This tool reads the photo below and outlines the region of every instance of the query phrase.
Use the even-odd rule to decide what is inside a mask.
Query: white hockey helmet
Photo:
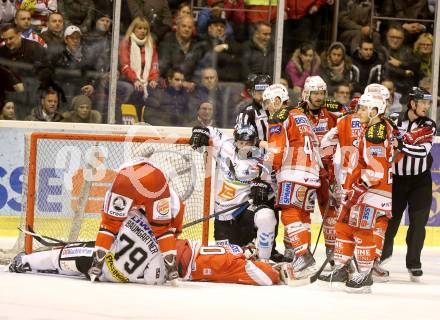
[[[281,102],[285,102],[289,100],[289,96],[287,88],[284,85],[280,84],[272,84],[264,90],[263,95],[263,101],[268,100],[272,101],[270,102],[275,102],[275,98],[278,97],[280,98]]]
[[[365,88],[364,93],[378,93],[382,95],[384,100],[387,101],[390,97],[390,93],[388,89],[384,86],[380,84],[376,83],[371,83],[373,84],[370,84]]]
[[[360,107],[365,106],[368,110],[368,114],[370,114],[373,109],[377,108],[378,112],[377,115],[380,115],[385,113],[386,107],[386,103],[383,97],[380,93],[364,93],[360,98],[358,102],[358,106]]]
[[[325,94],[327,94],[327,86],[323,79],[319,76],[310,76],[306,78],[303,91],[302,93],[302,97],[303,101],[308,101],[310,97],[311,92],[318,91],[325,91]]]

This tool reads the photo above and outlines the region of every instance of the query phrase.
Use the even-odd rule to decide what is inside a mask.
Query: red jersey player
[[[167,274],[167,280],[172,281],[178,277],[175,263],[176,247],[176,235],[180,234],[182,227],[184,205],[176,194],[168,185],[166,178],[162,172],[145,158],[140,158],[123,164],[113,182],[111,189],[107,191],[103,205],[100,228],[96,240],[95,251],[93,263],[89,271],[89,275],[92,281],[101,274],[104,258],[111,246],[122,224],[127,217],[129,212],[134,209],[142,209],[158,242],[159,248],[164,258]]]
[[[274,84],[266,89],[263,94],[264,103],[268,110],[272,110],[269,122],[269,147],[272,151],[270,158],[272,166],[276,173],[277,187],[276,205],[281,208],[281,219],[285,227],[285,242],[286,248],[292,248],[294,254],[293,267],[297,277],[305,277],[314,271],[315,260],[309,250],[311,237],[310,228],[310,214],[313,210],[316,193],[316,188],[320,187],[317,147],[318,143],[307,118],[299,109],[287,108],[286,104],[288,100],[287,90],[282,85]]]
[[[358,113],[360,120],[368,126],[360,137],[358,159],[348,170],[348,175],[344,187],[347,191],[342,201],[341,209],[336,226],[335,261],[336,268],[329,274],[320,276],[320,280],[331,282],[344,282],[348,292],[370,292],[370,288],[373,282],[371,272],[375,255],[376,247],[373,232],[377,216],[391,215],[391,170],[393,126],[383,115],[386,107],[385,101],[381,95],[367,93],[361,96],[359,102]],[[348,262],[356,249],[359,273],[354,274],[349,280],[348,273]]]

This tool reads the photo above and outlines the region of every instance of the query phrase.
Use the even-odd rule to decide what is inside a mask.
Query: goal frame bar
[[[26,217],[25,218],[26,227],[29,226],[34,227],[34,216],[36,192],[37,160],[37,152],[38,140],[46,139],[47,140],[70,140],[91,141],[122,142],[126,141],[128,136],[129,142],[142,143],[147,141],[153,143],[188,144],[190,138],[173,138],[156,136],[136,135],[91,134],[77,133],[51,132],[31,132],[29,140],[29,156],[27,160],[29,163],[28,180]],[[204,195],[203,204],[203,217],[208,218],[203,222],[202,229],[202,241],[203,245],[208,245],[209,227],[209,221],[208,217],[211,209],[211,192],[212,158],[210,152],[210,148],[207,148],[207,153],[205,157]],[[33,235],[25,234],[25,253],[32,253]]]

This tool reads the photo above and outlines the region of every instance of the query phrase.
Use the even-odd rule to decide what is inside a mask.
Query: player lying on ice
[[[143,211],[137,209],[129,212],[111,246],[104,256],[104,262],[97,280],[108,282],[130,282],[154,285],[160,285],[165,283],[167,279],[167,272],[164,258],[160,251],[159,243],[152,230]],[[276,267],[264,262],[247,259],[240,247],[234,245],[224,246],[203,246],[197,241],[176,239],[176,265],[180,280],[257,285],[274,285],[280,283],[280,266]],[[10,272],[22,273],[27,272],[52,272],[64,275],[89,277],[89,271],[94,259],[94,242],[70,244],[60,248],[28,254],[21,253],[14,258],[9,267]],[[290,264],[282,264],[288,267]]]

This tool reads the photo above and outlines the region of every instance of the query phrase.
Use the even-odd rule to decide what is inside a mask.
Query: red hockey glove
[[[434,130],[430,127],[420,127],[404,134],[403,138],[405,143],[410,145],[421,144],[428,142],[432,142]]]
[[[329,200],[329,186],[328,175],[327,171],[323,168],[321,168],[319,174],[320,181],[321,185],[317,190],[317,198],[320,206],[326,206]]]
[[[350,208],[355,205],[358,204],[359,198],[366,192],[367,192],[368,188],[363,182],[357,181],[351,185],[351,190],[347,191],[345,197],[342,201],[342,206],[345,207]]]

